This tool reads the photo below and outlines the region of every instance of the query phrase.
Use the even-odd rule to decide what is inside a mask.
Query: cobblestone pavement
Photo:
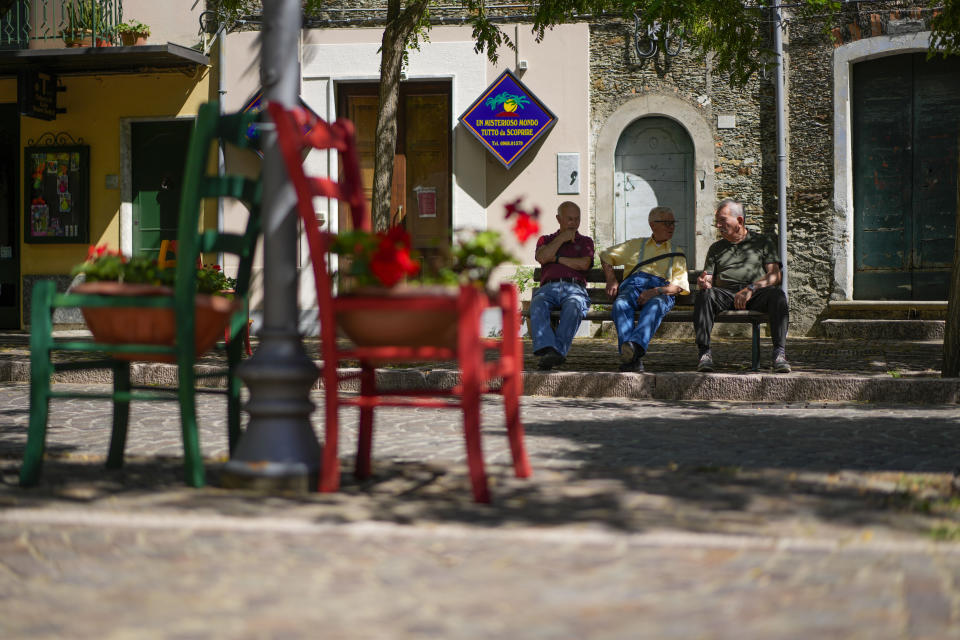
[[[201,396],[202,441],[212,486],[198,490],[184,488],[176,404],[140,403],[134,411],[125,469],[104,471],[111,411],[104,401],[54,400],[44,475],[39,488],[16,487],[28,410],[27,385],[0,385],[0,638],[286,638],[960,638],[960,498],[955,487],[957,407],[950,405],[782,404],[523,398],[522,409],[534,476],[528,480],[511,478],[502,415],[497,398],[484,399],[484,445],[495,503],[485,506],[471,503],[458,413],[385,408],[376,422],[374,478],[361,484],[352,479],[350,453],[355,445],[354,412],[344,411],[344,488],[339,494],[267,495],[217,488],[217,471],[227,453],[222,400]]]

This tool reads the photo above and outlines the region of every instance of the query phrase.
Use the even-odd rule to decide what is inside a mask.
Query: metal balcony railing
[[[116,39],[116,28],[122,21],[122,0],[0,0],[0,49],[52,48],[65,45],[69,42],[76,42],[83,46],[93,46],[97,44],[112,44]]]

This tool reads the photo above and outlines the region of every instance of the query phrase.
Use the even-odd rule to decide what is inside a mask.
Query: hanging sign
[[[21,115],[27,116],[49,121],[55,120],[57,113],[65,113],[65,109],[57,108],[57,92],[65,90],[58,85],[58,79],[56,75],[32,69],[22,69],[18,75],[18,97],[19,111]]]
[[[503,72],[473,104],[459,117],[459,122],[477,138],[507,169],[511,168],[535,142],[557,122],[556,116],[522,83],[508,70]]]

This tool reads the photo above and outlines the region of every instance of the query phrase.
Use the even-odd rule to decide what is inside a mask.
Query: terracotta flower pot
[[[120,34],[122,46],[128,47],[129,46],[138,46],[147,44],[147,36],[145,36],[129,32],[124,32]]]
[[[457,331],[458,319],[456,310],[416,309],[393,310],[373,309],[357,309],[337,312],[337,325],[347,337],[359,346],[407,346],[412,347],[427,346],[455,348],[457,344]],[[345,295],[352,298],[398,299],[428,296],[445,298],[455,301],[457,297],[457,289],[444,287],[412,287],[384,289],[369,287]]]
[[[174,344],[176,321],[174,310],[131,307],[81,307],[81,311],[89,329],[97,342],[109,344],[137,343],[145,344],[170,345]],[[195,298],[195,347],[197,356],[207,351],[221,338],[231,315],[242,306],[241,301],[218,296],[197,294]],[[91,282],[78,285],[72,289],[72,293],[81,294],[129,296],[173,295],[173,288],[159,286],[113,282]],[[173,362],[174,356],[159,354],[141,354],[115,353],[111,355],[119,359]]]

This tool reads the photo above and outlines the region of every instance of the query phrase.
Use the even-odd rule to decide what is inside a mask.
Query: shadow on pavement
[[[374,478],[361,484],[353,479],[349,459],[344,458],[343,489],[337,494],[269,495],[216,488],[219,465],[208,460],[209,488],[198,490],[184,488],[180,458],[131,458],[122,470],[104,470],[102,458],[77,459],[52,452],[39,487],[22,489],[16,485],[19,459],[1,459],[0,509],[86,507],[97,509],[302,519],[315,522],[381,521],[404,524],[464,524],[483,527],[600,527],[635,533],[659,529],[747,535],[849,537],[866,527],[888,537],[914,537],[959,521],[951,474],[956,458],[948,431],[956,420],[952,410],[913,422],[851,407],[839,418],[818,423],[781,415],[725,416],[721,410],[709,424],[699,420],[641,415],[628,419],[528,423],[527,431],[532,442],[543,436],[573,444],[566,452],[551,451],[544,460],[533,445],[534,478],[516,480],[507,466],[488,464],[494,505],[473,504],[464,465],[375,460]],[[500,428],[488,429],[488,442],[502,437]],[[654,402],[637,408],[652,412]]]

